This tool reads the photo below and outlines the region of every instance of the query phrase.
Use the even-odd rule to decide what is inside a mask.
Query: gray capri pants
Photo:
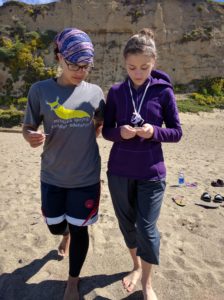
[[[137,248],[137,256],[139,256],[145,261],[151,264],[159,264],[160,235],[156,225],[159,216],[166,184],[165,179],[155,181],[127,179],[129,178],[112,175],[107,173],[109,188],[114,208],[118,221],[120,229],[124,237],[125,242],[128,248],[131,249]]]

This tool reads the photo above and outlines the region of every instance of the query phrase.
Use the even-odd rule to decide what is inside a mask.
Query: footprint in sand
[[[191,232],[197,233],[198,232],[200,227],[200,223],[196,220],[195,220],[192,218],[179,218],[177,222],[178,222],[178,224],[184,227]]]

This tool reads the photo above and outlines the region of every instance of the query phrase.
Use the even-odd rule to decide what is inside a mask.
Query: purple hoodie
[[[154,70],[144,84],[136,90],[131,86],[133,97],[136,103],[137,99],[141,100],[146,86],[150,81],[150,85],[145,96],[140,113],[144,120],[144,123],[150,123],[154,128],[154,136],[150,139],[145,139],[137,136],[131,139],[127,140],[122,139],[120,132],[120,126],[125,125],[131,125],[131,117],[134,111],[128,84],[128,78],[123,82],[115,85],[111,87],[108,93],[105,111],[104,124],[102,132],[104,138],[113,142],[108,163],[108,173],[114,175],[135,179],[156,180],[162,179],[166,177],[166,172],[161,142],[177,142],[181,139],[182,131],[178,115],[178,111],[172,86],[168,75],[161,71]],[[165,123],[165,127],[161,126]]]

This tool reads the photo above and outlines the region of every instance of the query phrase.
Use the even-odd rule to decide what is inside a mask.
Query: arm
[[[105,106],[105,102],[104,98],[102,99],[100,100],[99,105],[95,112],[94,117],[94,123],[96,135],[97,138],[99,136],[102,130],[103,124],[104,114]],[[102,92],[102,96],[104,97],[103,94]]]
[[[103,127],[102,132],[103,137],[107,140],[114,142],[122,141],[121,132],[121,128],[118,128],[116,124],[116,104],[112,94],[112,89],[110,89],[108,94],[106,104],[105,106],[104,123]]]
[[[162,100],[163,102],[163,111],[164,121],[166,128],[161,127],[154,125],[153,126],[154,131],[153,134],[152,141],[163,142],[177,142],[181,139],[182,135],[182,131],[179,118],[178,111],[174,94],[172,89],[168,88],[165,92]]]
[[[23,127],[22,129],[22,133],[25,140],[29,143],[31,147],[35,148],[43,144],[45,140],[45,134],[44,134],[39,130],[38,132],[37,130],[41,122],[40,111],[40,107],[38,95],[37,90],[36,88],[32,86],[28,94],[28,101],[25,114]]]

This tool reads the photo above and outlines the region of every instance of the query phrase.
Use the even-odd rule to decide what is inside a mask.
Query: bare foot
[[[63,257],[68,255],[70,242],[70,234],[66,234],[68,235],[64,235],[60,244],[59,245],[58,249],[58,253],[60,256],[64,256]]]
[[[151,286],[150,288],[149,288],[145,290],[143,289],[144,300],[158,300],[156,295],[153,289],[152,288]]]
[[[80,300],[79,295],[78,286],[79,278],[77,277],[73,277],[69,276],[67,284],[64,295],[63,300]]]
[[[142,274],[142,269],[140,268],[136,269],[135,269],[128,274],[128,275],[123,278],[122,282],[124,287],[128,292],[132,292],[135,288],[137,283],[141,278]]]

